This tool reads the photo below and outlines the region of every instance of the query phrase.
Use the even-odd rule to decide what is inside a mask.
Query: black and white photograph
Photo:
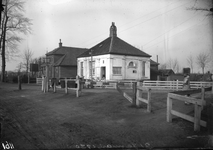
[[[0,110],[0,149],[24,149],[28,150],[45,149],[163,149],[213,149],[213,0],[0,0]]]

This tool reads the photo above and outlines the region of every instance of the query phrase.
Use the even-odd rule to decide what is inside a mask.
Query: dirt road
[[[4,84],[0,83],[0,116],[3,120],[3,126],[1,142],[4,144],[8,143],[12,143],[15,148],[20,149],[60,149],[64,148],[68,149],[82,147],[103,147],[160,147],[205,147],[207,144],[206,129],[201,128],[201,132],[197,133],[193,131],[193,124],[178,118],[174,119],[172,123],[166,123],[166,99],[167,93],[152,93],[153,103],[153,113],[146,113],[145,105],[140,108],[131,107],[130,103],[121,96],[116,90],[92,89],[84,89],[80,97],[76,99],[74,91],[69,91],[69,94],[65,94],[64,90],[60,89],[55,94],[51,91],[45,94],[41,92],[41,87],[36,85],[30,85],[26,84],[22,85],[23,90],[19,91],[16,84]],[[196,138],[186,138],[193,135],[200,136]],[[191,106],[182,106],[186,108]]]

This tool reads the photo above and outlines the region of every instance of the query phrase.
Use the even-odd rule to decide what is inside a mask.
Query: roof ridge
[[[112,45],[114,40],[113,35],[111,38],[109,50],[109,54],[112,50]]]
[[[60,59],[59,57],[59,60],[54,63],[54,66],[59,66],[62,62],[64,59],[66,55],[65,53]]]

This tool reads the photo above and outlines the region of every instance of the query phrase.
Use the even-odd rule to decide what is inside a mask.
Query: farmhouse
[[[150,79],[150,58],[151,56],[140,50],[136,48],[124,41],[117,37],[117,29],[114,22],[113,22],[110,28],[110,35],[108,38],[91,48],[87,51],[78,56],[78,75],[86,79],[107,80],[120,80],[131,79],[135,80]]]
[[[89,49],[70,47],[62,46],[61,40],[60,39],[59,47],[50,52],[46,54],[46,58],[48,61],[48,65],[42,65],[42,72],[46,72],[46,68],[48,67],[48,77],[51,78],[67,78],[76,77],[77,73],[77,56],[88,50]]]

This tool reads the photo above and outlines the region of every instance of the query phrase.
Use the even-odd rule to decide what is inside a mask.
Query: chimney
[[[158,54],[157,56],[157,64],[158,62]]]
[[[117,29],[114,22],[112,22],[112,24],[110,28],[110,37],[117,37]]]
[[[59,47],[62,47],[61,38],[60,40]]]

